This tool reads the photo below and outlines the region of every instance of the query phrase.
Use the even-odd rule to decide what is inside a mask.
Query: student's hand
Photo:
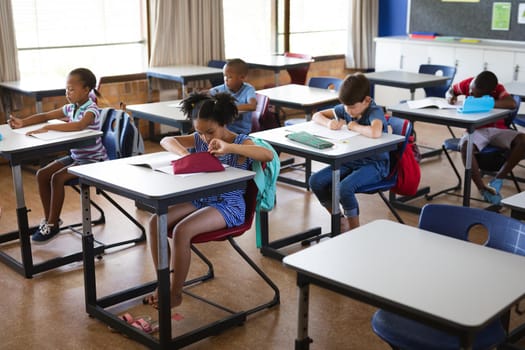
[[[222,140],[218,139],[212,139],[208,145],[208,152],[215,156],[218,156],[223,155],[229,153],[227,150],[229,144],[226,142]]]
[[[14,129],[20,128],[24,126],[24,120],[21,118],[15,117],[12,115],[10,115],[8,121],[9,126]]]
[[[40,129],[33,130],[26,133],[26,135],[30,135],[42,133],[48,132],[48,130],[44,128],[38,128]]]
[[[455,104],[457,101],[457,97],[456,95],[447,93],[446,95],[446,99],[449,104]]]
[[[341,128],[345,123],[345,122],[341,120],[332,119],[327,123],[327,127],[332,130],[340,130]]]

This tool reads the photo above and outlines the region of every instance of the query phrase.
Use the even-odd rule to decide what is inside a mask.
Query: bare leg
[[[54,173],[65,167],[63,163],[55,161],[38,170],[36,175],[40,196],[41,201],[44,211],[44,216],[46,220],[48,220],[50,211],[52,191],[51,179]]]
[[[53,174],[51,178],[51,189],[50,206],[49,211],[47,217],[48,223],[51,225],[57,226],[60,215],[63,205],[65,194],[65,183],[70,180],[76,178],[76,176],[67,172],[67,167],[65,167]]]
[[[174,269],[174,273],[172,277],[170,301],[171,299],[171,307],[175,307],[181,304],[182,300],[182,291],[183,285],[188,273],[191,259],[191,239],[196,236],[202,233],[212,231],[226,227],[226,224],[223,217],[218,210],[212,207],[205,207],[187,216],[176,225],[173,231],[173,237],[174,253],[172,257],[172,264]]]
[[[478,153],[477,147],[473,144],[473,151],[471,159],[472,159],[471,166],[471,172],[472,180],[478,189],[480,191],[484,190],[488,190],[488,189],[485,185],[482,179],[479,167],[475,154]],[[462,159],[464,166],[466,163],[466,152],[467,148],[466,143],[462,145],[461,150]]]
[[[496,175],[496,178],[503,178],[509,174],[512,170],[525,156],[525,134],[519,132],[512,142],[511,145],[510,153],[506,161]]]

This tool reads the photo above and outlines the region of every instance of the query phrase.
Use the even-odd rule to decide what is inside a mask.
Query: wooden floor
[[[0,285],[1,349],[143,349],[141,345],[117,333],[113,333],[101,322],[87,316],[84,309],[84,299],[82,263],[75,263],[26,279],[0,262]],[[255,235],[253,229],[238,239],[239,243],[281,288],[281,306],[252,315],[244,325],[192,345],[187,349],[292,349],[296,333],[297,313],[297,295],[294,273],[276,261],[261,256],[255,246]],[[309,332],[314,341],[311,349],[389,349],[371,330],[370,321],[374,308],[313,286],[311,293]],[[269,298],[271,294],[249,269],[241,263],[227,243],[209,243],[200,247],[216,265],[216,279],[197,287],[193,290],[214,297],[232,307],[244,308],[255,302]],[[296,187],[278,184],[277,208],[270,214],[270,230],[272,240],[315,226],[322,226],[325,232],[329,227],[329,217],[312,194]],[[105,254],[96,264],[98,294],[102,295],[154,279],[155,274],[146,244],[141,244],[130,248]],[[93,228],[96,238],[104,242],[109,242],[138,235],[137,229],[102,198],[93,196],[106,210],[107,224]],[[0,205],[3,209],[0,225],[0,233],[16,230],[15,202],[9,165],[0,164]],[[422,185],[430,185],[433,190],[452,184],[455,180],[446,159],[442,156],[422,162]],[[79,236],[67,230],[55,240],[44,246],[33,247],[33,257],[37,262],[68,252],[81,249]],[[175,334],[214,316],[214,311],[187,297],[181,307],[173,310],[182,316],[181,320],[173,322]],[[379,218],[394,219],[377,195],[359,195],[361,222],[366,223]],[[26,206],[32,210],[29,214],[30,225],[37,225],[43,215],[34,176],[30,171],[23,171]],[[437,147],[449,134],[445,127],[419,123],[415,126],[421,143]],[[67,225],[78,221],[80,217],[80,202],[78,194],[68,190],[65,207],[62,218]],[[134,315],[147,315],[157,319],[155,310],[137,300],[115,308],[115,313],[130,312]],[[139,210],[128,200],[117,199],[144,224],[150,215]],[[19,243],[1,244],[0,249],[19,259]],[[461,205],[461,199],[444,194],[432,202]],[[405,212],[400,213],[408,225],[417,225],[417,215]],[[195,275],[204,269],[195,258],[190,274]],[[502,194],[511,195],[516,189],[506,180]],[[159,150],[158,145],[147,143],[147,151]],[[421,206],[427,202],[422,198],[412,203]],[[519,167],[516,173],[525,178],[525,170]],[[455,161],[463,170],[458,155],[453,154]],[[473,201],[472,206],[484,207],[484,203]],[[480,198],[475,188],[472,194]],[[503,214],[510,215],[506,209]]]

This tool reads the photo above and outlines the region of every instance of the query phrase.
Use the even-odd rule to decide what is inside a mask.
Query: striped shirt
[[[77,108],[75,104],[68,104],[63,107],[63,114],[68,117],[68,122],[75,122],[80,121],[86,112],[91,112],[95,117],[93,123],[88,126],[87,129],[98,131],[101,131],[101,126],[100,110],[96,104],[96,103],[89,99],[84,104]],[[72,159],[77,162],[96,162],[109,159],[108,158],[105,148],[100,137],[98,137],[94,145],[83,148],[75,148],[70,150]]]
[[[216,208],[222,215],[226,223],[227,227],[233,227],[238,226],[244,223],[246,207],[244,197],[245,189],[240,189],[218,195],[219,196],[212,196],[193,201],[193,203],[198,209],[208,206]],[[238,164],[239,154],[226,154],[217,158],[221,161],[221,163],[244,170],[251,168],[252,158],[247,158],[242,164]],[[203,141],[199,135],[195,132],[195,148],[197,152],[208,152],[208,144]],[[242,144],[249,136],[241,134],[237,135],[233,143],[238,144]]]

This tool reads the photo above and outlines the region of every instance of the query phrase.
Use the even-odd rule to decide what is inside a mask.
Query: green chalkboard
[[[453,2],[438,0],[410,0],[408,20],[408,33],[419,32],[434,32],[446,36],[477,38],[482,39],[525,41],[525,24],[518,24],[518,7],[520,3],[524,3],[525,0],[491,1],[487,0],[481,0],[478,2]],[[492,18],[492,10],[494,2],[502,2],[511,3],[510,25],[508,31],[496,30],[491,30]]]

